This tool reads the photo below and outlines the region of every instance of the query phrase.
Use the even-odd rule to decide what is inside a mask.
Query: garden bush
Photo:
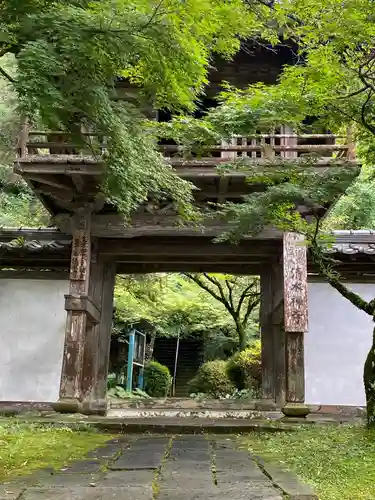
[[[199,369],[196,376],[189,382],[188,388],[190,393],[205,393],[217,398],[225,396],[228,394],[232,394],[235,389],[235,387],[228,375],[226,369],[226,362],[222,360],[216,360],[214,361],[209,361],[203,364]]]
[[[144,371],[144,380],[145,384],[144,389],[147,394],[152,397],[166,397],[170,389],[172,381],[171,375],[167,366],[161,364],[155,361],[151,361],[146,363]]]
[[[259,390],[261,386],[261,345],[259,339],[246,349],[233,355],[226,363],[227,374],[238,390],[251,389]]]

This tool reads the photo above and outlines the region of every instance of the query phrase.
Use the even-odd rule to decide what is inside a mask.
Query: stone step
[[[124,408],[120,409],[110,409],[107,413],[107,418],[124,418],[128,419],[151,418],[198,418],[202,419],[206,418],[211,419],[243,419],[247,420],[254,419],[278,420],[283,416],[281,412],[277,411],[234,410],[228,409],[175,409],[171,408],[159,409],[129,408]]]

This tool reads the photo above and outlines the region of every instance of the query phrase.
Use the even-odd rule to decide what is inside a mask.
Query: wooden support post
[[[283,240],[283,263],[284,285],[284,326],[286,341],[286,403],[282,411],[287,416],[304,417],[310,412],[305,403],[304,351],[304,335],[308,328],[308,300],[307,277],[307,250],[303,236],[293,233],[284,233]]]
[[[91,239],[91,210],[84,210],[76,220],[76,228],[73,234],[69,293],[66,297],[65,307],[67,311],[67,317],[59,400],[54,406],[57,411],[64,412],[105,413],[107,409],[106,398],[106,383],[108,364],[111,325],[113,306],[113,293],[115,274],[115,264],[103,262],[98,253],[96,242]]]
[[[261,354],[262,370],[262,410],[276,405],[280,407],[284,406],[286,398],[285,363],[285,335],[282,326],[283,317],[282,313],[283,301],[283,280],[281,256],[281,255],[268,265],[261,273],[261,296],[260,315],[261,337],[262,350]]]
[[[285,233],[283,237],[283,252],[261,272],[261,312],[260,316],[262,347],[262,404],[268,403],[268,407],[273,403],[282,408],[285,415],[305,417],[310,412],[304,403],[304,335],[307,330],[308,317],[307,300],[307,249],[301,236],[294,233]]]
[[[100,255],[103,274],[102,287],[101,316],[101,320],[99,324],[97,351],[97,367],[96,374],[97,378],[96,383],[94,397],[99,406],[103,407],[103,404],[107,406],[106,396],[107,390],[107,381],[109,362],[112,324],[113,316],[113,301],[116,272],[116,262],[103,261]]]
[[[88,323],[87,328],[83,363],[82,380],[81,379],[82,388],[83,412],[91,414],[105,414],[108,406],[106,397],[109,354],[111,335],[111,330],[113,311],[113,297],[116,269],[115,263],[109,262],[105,262],[101,256],[97,254],[97,246],[94,245],[95,258],[92,258],[91,267],[90,295],[98,306],[101,312],[99,321],[96,323]]]
[[[64,412],[82,412],[82,392],[81,381],[83,366],[84,353],[87,324],[87,313],[83,308],[79,310],[71,308],[67,310],[67,317],[62,369],[60,385],[60,396],[59,401],[56,406],[56,410]],[[71,302],[75,299],[79,300],[84,297],[88,298],[90,274],[91,250],[91,214],[89,210],[85,210],[81,215],[73,235],[70,275],[70,281],[69,294],[65,300]]]

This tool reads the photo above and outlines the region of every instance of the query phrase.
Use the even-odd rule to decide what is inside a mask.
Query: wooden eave
[[[101,159],[90,156],[72,155],[29,155],[18,159],[13,170],[23,177],[30,187],[36,194],[51,215],[71,214],[81,205],[83,200],[94,203],[94,213],[101,214],[116,214],[116,208],[106,203],[99,193],[104,174],[104,165]],[[177,175],[195,185],[194,197],[197,202],[209,202],[240,201],[246,194],[264,189],[263,185],[252,185],[247,182],[247,173],[233,171],[225,172],[219,171],[217,167],[229,162],[220,158],[186,160],[179,158],[173,158],[165,161],[172,166]],[[327,168],[333,163],[337,165],[348,165],[347,161],[332,161],[328,158],[317,162],[313,168],[318,170]],[[260,158],[249,162],[249,172],[252,166],[270,165],[269,161]],[[279,164],[275,161],[270,168]],[[298,164],[298,158],[293,161]],[[357,163],[352,161],[353,167]]]

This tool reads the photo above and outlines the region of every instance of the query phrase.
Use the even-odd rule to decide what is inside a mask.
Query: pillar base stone
[[[109,408],[109,400],[105,398],[101,399],[89,400],[84,400],[82,404],[82,412],[87,415],[93,415],[106,416],[107,412]]]
[[[91,400],[87,400],[81,401],[75,398],[62,398],[57,402],[52,404],[53,409],[58,413],[67,414],[73,414],[77,413],[85,415],[95,415],[106,416],[107,412],[109,408],[109,401],[106,399]]]
[[[309,407],[306,404],[302,403],[298,403],[288,402],[283,406],[281,410],[285,417],[301,418],[306,418],[306,417],[311,411]]]
[[[76,398],[60,398],[57,402],[53,403],[52,406],[55,411],[59,413],[83,413],[83,406],[81,401]]]

